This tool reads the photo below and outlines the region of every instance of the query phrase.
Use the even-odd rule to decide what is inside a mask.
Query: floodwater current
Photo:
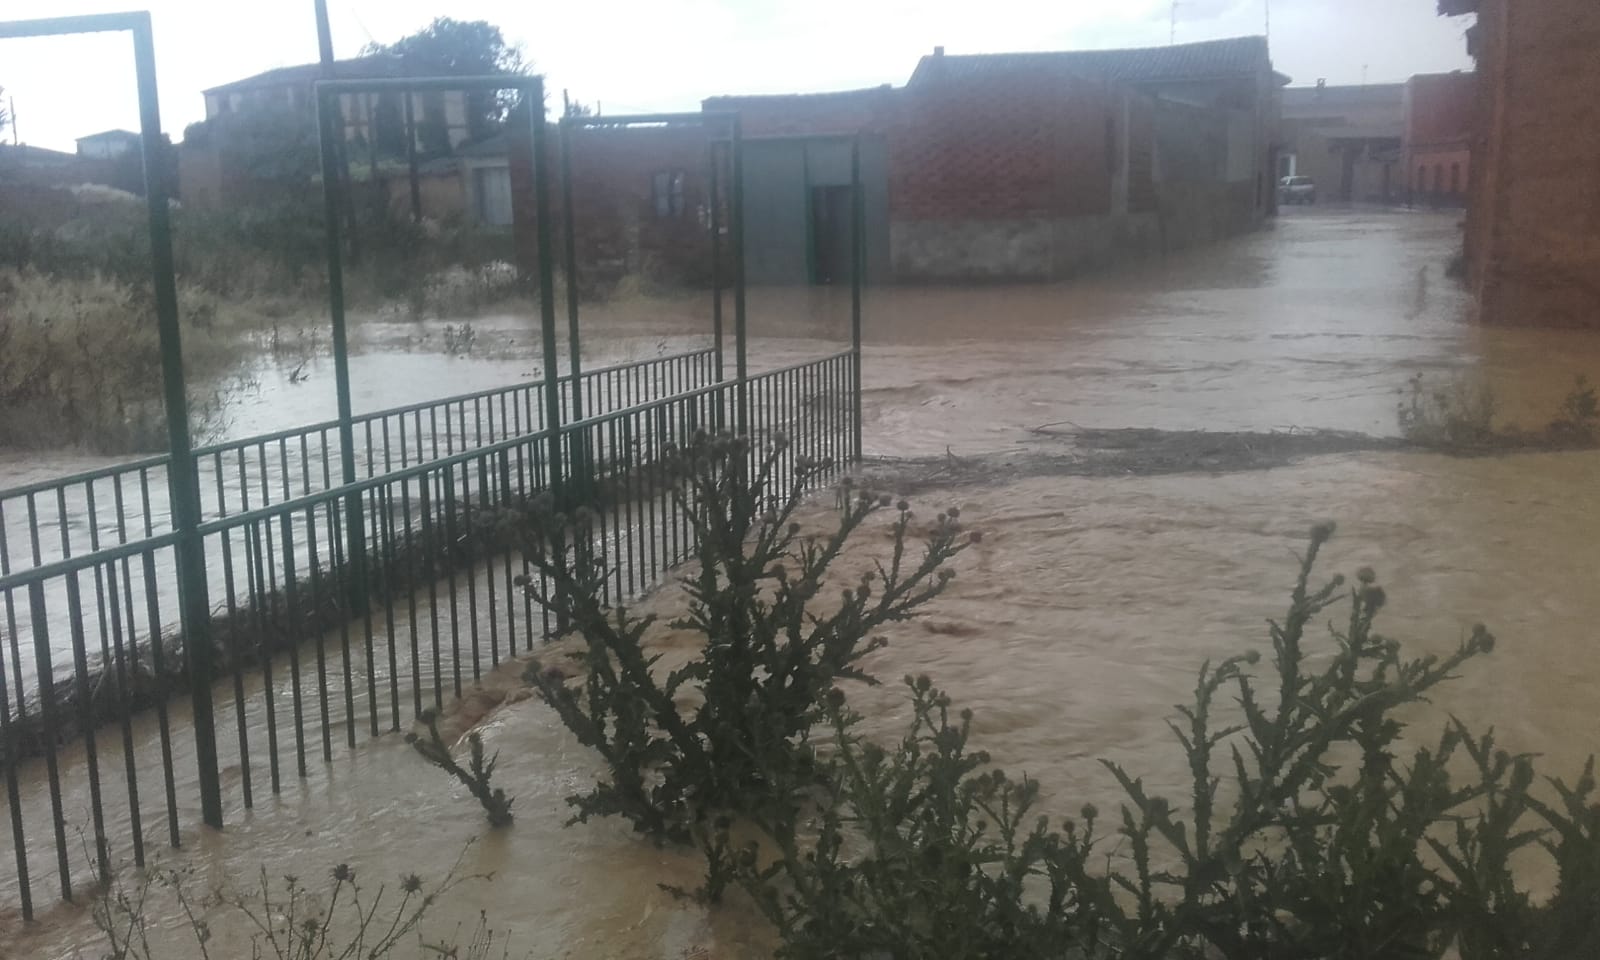
[[[1115,759],[1155,790],[1181,797],[1185,766],[1162,720],[1189,697],[1201,661],[1268,646],[1265,620],[1282,614],[1304,532],[1323,519],[1340,525],[1323,567],[1328,574],[1373,565],[1390,595],[1382,628],[1418,652],[1447,652],[1480,620],[1495,630],[1499,646],[1410,719],[1425,741],[1450,712],[1496,733],[1506,748],[1541,752],[1541,769],[1570,779],[1600,743],[1600,498],[1600,452],[1462,458],[1416,453],[1369,452],[1318,457],[1269,471],[1099,478],[1046,476],[916,495],[922,513],[955,503],[984,540],[957,560],[958,579],[924,618],[894,627],[867,667],[887,684],[848,692],[874,734],[896,736],[908,713],[896,678],[925,672],[976,715],[973,739],[1003,766],[1041,781],[1046,810],[1069,815],[1087,801],[1114,810],[1118,793],[1097,759]],[[1506,420],[1540,427],[1580,372],[1600,380],[1600,335],[1471,326],[1466,298],[1443,268],[1460,235],[1454,218],[1428,214],[1324,210],[1285,216],[1271,229],[1199,252],[1062,285],[873,289],[868,299],[864,369],[867,454],[888,458],[1046,452],[1061,440],[1032,432],[1039,425],[1227,430],[1330,428],[1393,435],[1397,392],[1412,375],[1477,371],[1496,391]],[[462,869],[496,876],[464,885],[440,908],[435,933],[486,917],[513,937],[513,956],[681,958],[761,957],[768,945],[762,924],[738,902],[710,911],[674,899],[657,884],[696,885],[698,857],[650,846],[613,821],[566,827],[565,796],[584,788],[600,768],[538,700],[522,698],[489,713],[481,731],[502,762],[495,781],[516,797],[514,826],[489,832],[475,803],[393,735],[340,754],[245,810],[228,783],[226,831],[186,830],[183,849],[161,855],[194,870],[194,883],[250,883],[257,870],[315,878],[345,860],[373,885],[411,871],[438,877],[471,840]],[[848,339],[847,314],[837,291],[751,294],[752,355],[775,367]],[[92,925],[82,908],[53,903],[45,881],[38,923],[1,918],[0,956],[48,958],[97,955]],[[455,392],[482,385],[476,360],[446,367],[371,346],[368,406],[418,399],[416,383],[434,376]],[[612,317],[616,357],[703,344],[703,310],[681,304],[649,317]],[[262,408],[242,411],[251,431],[278,427],[292,405],[263,388]],[[194,768],[181,708],[174,715],[177,768]],[[668,659],[685,655],[688,638],[663,629],[655,640]],[[865,531],[853,565],[885,545],[882,527]],[[172,937],[178,908],[162,899],[155,912]],[[68,797],[68,822],[87,822],[85,798]],[[217,922],[218,945],[238,944],[239,928]],[[27,807],[47,807],[35,785]],[[160,824],[145,823],[156,851]],[[670,589],[651,603],[672,609]],[[179,783],[180,806],[197,792]],[[29,820],[42,839],[48,819]]]

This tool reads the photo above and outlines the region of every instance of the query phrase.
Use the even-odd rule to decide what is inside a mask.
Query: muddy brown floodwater
[[[958,560],[959,578],[926,618],[893,628],[869,668],[885,680],[925,671],[976,714],[974,737],[1006,768],[1041,780],[1048,808],[1067,814],[1088,800],[1111,809],[1118,795],[1096,759],[1113,758],[1158,789],[1179,795],[1184,764],[1162,721],[1188,695],[1201,660],[1268,645],[1264,620],[1282,613],[1305,530],[1322,519],[1339,522],[1325,572],[1375,566],[1390,594],[1383,629],[1419,651],[1445,652],[1482,620],[1501,638],[1496,650],[1412,718],[1426,739],[1450,711],[1479,727],[1494,726],[1507,748],[1540,751],[1545,771],[1570,778],[1600,742],[1600,592],[1592,588],[1600,549],[1600,453],[1582,452],[1471,458],[1372,450],[1304,458],[1272,470],[1101,478],[1036,476],[916,494],[925,513],[955,502],[985,540]],[[1273,229],[1195,254],[1064,285],[871,291],[865,368],[867,452],[882,457],[985,456],[1046,451],[1067,441],[1029,430],[1043,424],[1195,430],[1339,429],[1393,435],[1395,391],[1413,373],[1477,368],[1495,386],[1510,420],[1538,427],[1580,371],[1600,379],[1600,338],[1573,332],[1479,329],[1465,323],[1467,302],[1442,269],[1459,235],[1454,220],[1432,215],[1320,211],[1284,217]],[[600,772],[595,761],[535,699],[491,711],[482,728],[518,817],[511,829],[487,832],[476,805],[393,736],[342,756],[249,811],[230,809],[225,833],[192,835],[170,858],[194,867],[201,883],[250,877],[258,868],[310,877],[343,860],[374,881],[412,870],[438,875],[475,836],[465,868],[497,875],[459,890],[438,916],[446,930],[483,912],[534,957],[760,957],[768,944],[761,924],[737,903],[711,913],[673,900],[657,883],[695,884],[698,859],[641,842],[615,822],[566,827],[563,799]],[[835,291],[778,294],[752,293],[753,354],[773,366],[847,337],[845,302]],[[92,926],[79,908],[54,905],[29,930],[15,929],[0,953],[42,958],[92,954]],[[892,683],[849,693],[876,732],[893,736],[906,718],[905,699]],[[693,337],[700,321],[684,306],[669,335]],[[866,551],[883,548],[886,524],[862,534]],[[669,657],[686,655],[684,637],[659,638]],[[178,738],[180,770],[193,768],[186,735]],[[636,318],[609,318],[622,336]]]

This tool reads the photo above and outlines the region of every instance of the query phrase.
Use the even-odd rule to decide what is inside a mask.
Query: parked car
[[[1313,178],[1305,176],[1291,176],[1282,178],[1279,185],[1279,199],[1281,204],[1315,204],[1317,196],[1315,183]]]

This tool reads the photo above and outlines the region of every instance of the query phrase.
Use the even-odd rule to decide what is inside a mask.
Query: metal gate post
[[[748,387],[746,289],[744,235],[744,202],[742,123],[741,118],[735,117],[732,123],[731,148],[731,194],[730,223],[735,285],[736,389],[736,427],[738,435],[749,436],[750,415]]]
[[[571,147],[576,128],[564,117],[560,124],[560,172],[563,194],[563,214],[569,349],[569,370],[572,381],[570,411],[571,421],[583,420],[585,407],[582,395],[579,320],[579,311],[574,196],[571,171]]]
[[[551,218],[548,193],[548,159],[545,146],[544,88],[542,78],[534,78],[521,88],[527,111],[530,133],[537,238],[546,421],[551,490],[560,504],[565,487],[562,472],[562,426],[556,332]],[[575,337],[570,346],[575,362],[580,345]]]
[[[714,360],[715,378],[719,384],[724,376],[723,310],[720,253],[721,213],[719,208],[721,200],[718,192],[719,170],[716,139],[711,137],[708,144],[708,198],[710,239],[710,259],[713,299],[712,308]]]
[[[862,296],[866,263],[864,238],[865,214],[864,190],[861,172],[861,138],[858,132],[852,140],[851,153],[852,213],[852,278],[851,301],[852,371],[852,451],[854,459],[859,462],[863,456],[862,389]]]
[[[356,483],[355,453],[340,226],[341,190],[343,186],[337,139],[343,132],[334,130],[333,118],[342,114],[330,109],[330,100],[337,95],[319,87],[316,104],[320,145],[326,227],[325,231],[332,347],[341,455],[341,482],[346,485]],[[366,548],[363,507],[359,493],[350,493],[344,500],[346,556],[350,566],[348,597],[352,614],[364,613],[367,605],[365,567]]]
[[[189,415],[183,366],[164,147],[159,114],[152,26],[148,12],[131,14],[140,114],[145,186],[151,237],[152,272],[160,343],[169,446],[168,479],[174,526],[178,536],[175,551],[179,590],[180,618],[193,712],[193,721],[203,821],[215,829],[223,826],[213,704],[211,696],[213,651],[210,634],[210,610],[203,539],[197,530],[200,522],[200,496],[188,420]]]

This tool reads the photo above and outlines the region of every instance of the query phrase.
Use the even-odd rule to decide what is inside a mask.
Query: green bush
[[[525,582],[529,594],[580,639],[583,679],[570,684],[562,667],[535,662],[525,675],[578,738],[605,758],[610,778],[570,800],[580,821],[596,815],[620,815],[649,836],[679,843],[705,842],[707,826],[725,814],[770,815],[792,805],[791,790],[815,781],[815,754],[809,736],[824,697],[839,678],[873,682],[859,667],[860,659],[883,644],[871,634],[885,624],[908,618],[940,593],[951,575],[941,568],[966,545],[954,515],[940,515],[916,555],[908,555],[913,518],[906,503],[897,506],[891,560],[840,593],[839,603],[824,610],[818,599],[829,566],[864,523],[890,505],[890,498],[847,491],[836,529],[826,537],[808,534],[792,519],[817,464],[806,464],[792,481],[775,477],[784,444],[752,463],[745,440],[704,436],[667,456],[677,483],[671,494],[695,528],[694,569],[684,582],[688,613],[672,625],[699,634],[705,643],[688,662],[666,673],[643,641],[655,618],[634,619],[623,605],[608,608],[603,601],[606,571],[592,549],[586,509],[568,519],[543,504],[523,523],[524,555],[540,576]]]
[[[804,817],[781,817],[766,824],[765,851],[754,845],[732,854],[726,833],[719,838],[729,872],[737,877],[778,930],[786,958],[887,957],[1092,957],[1096,938],[1091,916],[1072,881],[1083,873],[1093,845],[1093,823],[1081,832],[1069,824],[1065,833],[1052,830],[1046,817],[1034,815],[1039,793],[1037,783],[988,768],[988,754],[968,749],[970,710],[952,722],[949,699],[924,676],[905,680],[912,697],[911,729],[898,745],[884,749],[854,731],[858,719],[835,689],[826,714],[832,738]]]

